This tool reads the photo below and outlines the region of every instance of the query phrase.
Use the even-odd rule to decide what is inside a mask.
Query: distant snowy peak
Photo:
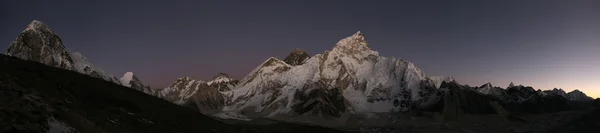
[[[189,101],[190,97],[193,96],[202,84],[206,85],[206,82],[201,80],[196,80],[192,79],[189,77],[181,77],[183,78],[179,78],[173,83],[168,87],[164,89],[159,92],[160,97],[168,101],[170,101],[176,104],[181,105],[182,105]]]
[[[487,83],[483,85],[478,88],[478,92],[482,93],[483,94],[489,95],[492,94],[492,89],[494,88],[491,83],[487,82],[489,83]]]
[[[302,50],[298,49],[294,49],[287,57],[285,57],[283,61],[293,66],[304,64],[305,61],[310,57],[307,53]]]
[[[551,90],[545,90],[541,91],[543,92],[547,95],[552,95],[550,96],[555,95],[562,96],[566,98],[567,94],[562,88],[558,89],[560,88],[555,88]]]
[[[214,76],[212,80],[206,83],[211,87],[219,91],[228,91],[232,89],[239,81],[230,77],[230,76],[225,73],[218,73],[218,74]]]
[[[109,74],[105,72],[101,69],[95,66],[89,62],[85,56],[78,52],[74,52],[70,54],[70,56],[74,63],[73,66],[73,70],[83,74],[89,75],[89,76],[102,79],[118,84],[122,85],[121,83],[116,77]]]
[[[215,83],[228,82],[235,80],[233,79],[228,75],[225,73],[219,73],[213,77],[211,81],[210,79],[209,83],[208,81],[207,84],[210,85]]]
[[[434,83],[436,88],[440,88],[440,87],[443,82],[449,82],[447,83],[454,82],[455,82],[455,79],[451,76],[432,76],[428,78]]]
[[[129,87],[131,87],[131,83],[134,78],[135,78],[133,72],[126,72],[123,77],[120,78],[120,80],[122,84],[123,85]]]
[[[154,89],[153,89],[149,86],[143,84],[136,75],[132,72],[126,72],[119,80],[123,86],[129,87],[136,90],[141,91],[148,94],[155,96],[159,95],[158,94],[158,90]]]
[[[275,73],[280,73],[288,70],[292,67],[291,66],[283,61],[273,57],[271,57],[268,59],[252,71],[245,77],[241,80],[239,84],[241,85],[245,85],[256,80],[261,80],[263,79],[259,79],[263,77],[262,75],[272,75]]]
[[[42,32],[49,32],[53,34],[55,33],[45,24],[40,21],[36,20],[33,20],[27,27],[24,31]]]
[[[588,96],[584,93],[576,89],[577,90],[570,91],[572,92],[567,93],[565,98],[570,99],[568,100],[579,101],[590,101],[594,100],[593,98]]]

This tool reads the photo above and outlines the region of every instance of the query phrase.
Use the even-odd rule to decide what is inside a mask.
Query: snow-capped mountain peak
[[[487,82],[489,83],[483,84],[485,85],[480,86],[478,92],[483,94],[490,95],[494,92],[493,91],[492,89],[494,89],[494,88],[491,83]]]
[[[209,85],[216,83],[227,82],[229,82],[233,80],[230,76],[225,73],[219,73],[213,77],[212,80],[211,80],[208,82],[206,83]]]
[[[369,45],[365,39],[364,34],[359,31],[354,34],[353,35],[340,40],[335,46],[332,52],[336,52],[343,53],[351,55],[355,55],[355,58],[368,57],[366,56],[370,55],[378,56],[378,53],[372,50],[369,46]]]
[[[491,88],[493,87],[491,83],[489,82],[485,84],[481,87],[484,88],[482,87]]]
[[[580,91],[577,89],[574,90],[566,94],[565,98],[570,99],[568,100],[579,101],[591,101],[594,99],[588,96],[584,93]]]
[[[124,86],[131,87],[130,81],[131,82],[133,80],[134,76],[133,72],[126,72],[120,79],[121,82]]]
[[[514,83],[512,82],[511,81],[507,88],[510,88],[515,87]]]
[[[186,77],[179,78],[173,83],[168,87],[164,89],[159,92],[159,97],[160,97],[168,101],[171,101],[176,104],[181,105],[182,105],[189,101],[190,97],[192,97],[198,90],[202,84],[206,84],[206,82],[201,80],[196,80],[190,78],[190,77],[184,76]]]
[[[70,56],[74,63],[73,66],[73,70],[74,70],[83,74],[102,79],[115,83],[120,84],[122,85],[120,81],[115,77],[105,72],[101,69],[90,63],[85,56],[78,52],[74,52],[70,54]]]

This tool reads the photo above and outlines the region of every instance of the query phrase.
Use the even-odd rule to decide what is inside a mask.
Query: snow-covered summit
[[[481,92],[479,93],[490,95],[492,92],[493,87],[491,83],[489,82],[485,84],[481,86],[480,85],[478,92]]]
[[[455,79],[451,76],[430,76],[429,79],[434,83],[436,88],[440,88],[441,84],[444,82],[449,82],[447,83],[454,82],[455,82]]]
[[[126,72],[120,79],[121,82],[124,86],[131,87],[130,81],[131,82],[133,80],[134,76],[133,72]]]
[[[219,73],[213,77],[211,81],[210,79],[209,83],[208,81],[207,84],[210,85],[215,83],[228,82],[235,80],[233,79],[228,75],[225,73]]]
[[[372,50],[369,46],[369,45],[365,39],[364,34],[359,31],[354,34],[353,35],[340,40],[335,46],[332,51],[332,53],[336,53],[344,55],[350,56],[355,59],[363,59],[369,56],[375,57],[380,55],[379,54],[378,52]]]
[[[192,78],[186,76],[184,77],[179,78],[168,87],[163,89],[159,92],[159,97],[172,102],[179,105],[183,105],[191,101],[192,96],[196,94],[199,90],[201,88],[206,88],[206,86],[208,86],[205,81],[192,79]]]
[[[510,88],[515,87],[514,83],[512,82],[511,81],[507,88]]]
[[[566,94],[565,98],[570,99],[568,100],[579,101],[590,101],[594,100],[594,99],[588,96],[584,93],[580,91],[577,89],[574,90]]]
[[[45,32],[49,32],[54,33],[48,26],[40,21],[36,20],[33,20],[27,27],[24,31],[31,31],[38,32],[42,31]]]

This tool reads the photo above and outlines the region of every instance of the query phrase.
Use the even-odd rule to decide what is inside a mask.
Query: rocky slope
[[[88,61],[87,58],[78,52],[69,52],[63,43],[60,37],[46,25],[40,21],[34,20],[27,27],[17,38],[16,40],[12,42],[6,53],[8,55],[16,57],[25,60],[29,60],[39,62],[51,66],[74,71],[111,82],[130,87],[134,89],[146,92],[152,92],[149,87],[142,85],[137,77],[129,82],[123,83],[120,79],[105,72]]]
[[[201,114],[188,108],[181,107],[157,98],[126,87],[108,82],[79,73],[63,69],[52,67],[32,61],[27,61],[4,55],[0,55],[0,132],[13,133],[31,132],[36,133],[44,132],[83,133],[165,133],[210,132],[221,133],[225,132],[236,133],[253,133],[276,132],[294,133],[319,132],[342,132],[340,131],[320,127],[278,122],[259,124],[227,124],[216,119]]]
[[[158,96],[159,90],[155,89],[153,89],[149,86],[143,84],[136,75],[132,72],[126,72],[119,80],[123,86],[129,87],[145,93],[148,94],[155,96]]]

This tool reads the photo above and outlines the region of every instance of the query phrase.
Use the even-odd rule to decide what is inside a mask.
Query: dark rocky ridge
[[[306,60],[306,59],[310,58],[310,55],[309,55],[305,52],[299,49],[295,49],[286,57],[285,57],[283,61],[290,65],[294,66],[304,64],[304,63]]]
[[[72,129],[72,131],[90,133],[113,132],[230,132],[238,133],[251,132],[340,132],[338,131],[324,128],[282,123],[277,123],[265,126],[253,126],[242,124],[233,125],[223,123],[184,107],[178,106],[158,98],[109,82],[71,71],[51,67],[32,61],[26,61],[0,54],[0,99],[0,131],[5,132],[45,132],[49,129],[48,120],[56,119]]]

